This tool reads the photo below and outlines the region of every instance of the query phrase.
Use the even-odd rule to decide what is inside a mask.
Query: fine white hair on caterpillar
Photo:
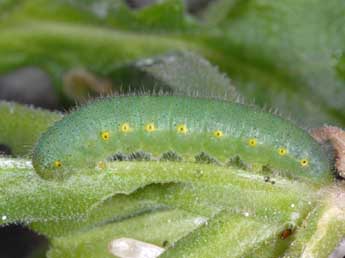
[[[248,166],[255,172],[265,172],[270,171],[292,178],[301,177],[320,182],[331,177],[330,170],[330,162],[323,148],[307,132],[282,118],[255,108],[236,103],[221,100],[176,96],[118,96],[99,99],[75,110],[56,123],[43,134],[37,144],[33,154],[33,164],[37,173],[44,179],[63,178],[83,169],[95,170],[99,173],[107,168],[107,162],[112,159],[115,153],[119,153],[125,158],[121,160],[161,160],[189,162],[197,162],[218,165],[240,163]]]

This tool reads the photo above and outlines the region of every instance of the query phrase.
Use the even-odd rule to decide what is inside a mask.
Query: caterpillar
[[[108,158],[117,153],[131,153],[142,151],[157,159],[162,156],[172,157],[171,153],[178,155],[177,160],[183,162],[195,162],[195,157],[205,156],[222,164],[235,157],[240,157],[241,161],[251,165],[253,170],[264,167],[292,177],[301,177],[318,179],[329,178],[330,164],[329,158],[319,144],[305,131],[297,127],[292,123],[278,116],[241,104],[224,101],[191,97],[171,96],[122,96],[99,99],[65,116],[62,120],[58,121],[41,136],[34,150],[33,157],[33,164],[38,174],[44,179],[63,178],[82,168],[105,168]]]

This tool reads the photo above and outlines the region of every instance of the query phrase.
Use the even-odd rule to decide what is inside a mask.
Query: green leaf
[[[133,11],[127,10],[127,12],[121,11],[119,10],[114,16],[114,25],[118,28],[125,28],[133,30],[145,30],[165,32],[170,32],[189,31],[193,30],[196,26],[196,22],[190,17],[186,13],[184,1],[180,0],[164,0],[162,1],[158,1],[155,3],[138,11]]]
[[[15,1],[11,0],[2,0],[0,3],[0,20],[5,19],[8,13],[13,9],[15,5]]]
[[[169,207],[177,208],[206,217],[211,217],[225,208],[230,212],[243,215],[254,216],[266,222],[286,223],[287,222],[295,224],[308,213],[312,206],[314,201],[314,196],[310,193],[304,193],[306,199],[302,200],[298,199],[300,192],[292,193],[288,194],[280,192],[280,189],[254,190],[239,186],[226,180],[226,185],[220,184],[212,185],[208,182],[197,183],[190,179],[193,183],[183,183],[159,184],[149,185],[129,195],[120,195],[118,194],[104,202],[101,201],[95,205],[90,206],[90,208],[83,216],[78,219],[73,218],[67,219],[47,221],[40,221],[32,223],[31,226],[34,230],[49,236],[60,236],[75,231],[88,229],[104,223],[108,221],[117,221],[136,214]],[[247,195],[240,198],[234,197],[243,194]],[[292,214],[298,215],[298,217],[291,219]]]
[[[25,28],[16,26],[10,30],[3,30],[0,42],[0,53],[3,57],[0,63],[0,73],[24,66],[33,65],[41,68],[50,74],[59,93],[78,99],[84,98],[92,90],[96,89],[103,90],[102,86],[106,86],[115,92],[126,93],[135,90],[139,91],[170,92],[175,94],[194,95],[207,97],[211,96],[235,100],[238,96],[226,75],[221,73],[206,60],[194,54],[185,52],[178,52],[177,50],[187,48],[188,43],[182,41],[165,39],[153,36],[141,36],[95,28],[72,27],[61,24],[49,24],[43,25],[36,23],[31,23]],[[157,56],[156,53],[163,53],[167,50],[176,50],[167,54]],[[62,50],[60,45],[65,45]],[[149,43],[151,50],[147,47]]]
[[[181,95],[192,95],[202,97],[213,97],[231,100],[236,100],[238,97],[235,88],[225,74],[223,74],[215,67],[211,65],[208,61],[201,57],[190,52],[179,52],[175,51],[167,54],[137,60],[129,65],[125,65],[111,73],[111,77],[114,78],[115,84],[122,85],[122,91],[130,92],[139,86],[139,90],[145,91],[162,92],[166,92]]]
[[[29,156],[38,138],[41,134],[44,131],[56,121],[60,119],[62,115],[56,112],[52,112],[18,104],[0,101],[0,143],[8,146],[11,150],[13,155],[17,156]]]
[[[54,238],[51,253],[52,257],[82,257],[88,253],[89,257],[107,257],[107,246],[112,239],[124,237],[129,237],[162,246],[164,242],[169,242],[168,249],[161,257],[276,257],[280,256],[289,257],[327,257],[342,238],[345,230],[343,200],[344,192],[341,188],[334,188],[324,189],[319,193],[325,196],[303,222],[305,216],[297,218],[298,212],[291,213],[291,217],[296,217],[298,221],[295,225],[288,221],[284,223],[270,220],[263,220],[260,216],[223,211],[214,213],[209,219],[194,215],[192,219],[190,214],[186,213],[181,217],[177,218],[171,214],[162,222],[159,216],[171,213],[180,214],[180,212],[172,211],[155,212],[115,223],[110,220],[103,226],[70,234],[66,237]],[[291,233],[284,235],[282,233],[291,228]],[[166,193],[165,198],[172,195]],[[186,223],[183,228],[180,223]],[[141,200],[146,199],[141,196]],[[178,237],[173,238],[178,233]],[[162,225],[166,228],[161,229]]]
[[[39,67],[50,74],[57,90],[63,98],[63,82],[71,71],[80,69],[97,78],[110,80],[114,88],[122,86],[119,78],[137,87],[142,79],[148,86],[150,80],[162,88],[183,94],[197,91],[202,95],[233,96],[228,80],[201,57],[205,57],[232,78],[242,96],[263,106],[278,108],[285,114],[290,114],[303,125],[319,125],[326,122],[344,125],[344,48],[343,44],[344,4],[339,0],[325,2],[308,0],[304,1],[232,1],[218,0],[204,13],[204,21],[199,22],[186,15],[182,1],[167,0],[134,12],[121,2],[109,0],[67,1],[28,0],[16,1],[0,2],[0,74],[25,66]],[[120,162],[112,164],[105,171],[83,171],[63,182],[44,181],[35,174],[29,161],[0,158],[0,212],[1,224],[24,222],[37,231],[50,237],[53,245],[50,257],[108,257],[107,244],[116,237],[132,237],[162,246],[164,241],[168,239],[170,249],[162,256],[183,257],[279,257],[327,257],[345,234],[343,199],[343,185],[335,189],[324,186],[322,190],[311,182],[298,182],[276,177],[274,185],[265,182],[262,175],[236,169],[197,164],[145,162]],[[1,103],[0,142],[9,145],[16,155],[26,155],[41,132],[61,115],[35,111],[16,106],[14,110]],[[281,239],[281,232],[289,225],[294,229],[288,239]],[[199,220],[208,220],[208,224],[200,227],[194,223]],[[175,62],[167,62],[172,55]],[[185,54],[191,50],[196,54]]]
[[[343,28],[345,6],[343,1],[338,0],[325,2],[320,0],[316,1],[309,0],[305,1],[261,1],[257,0],[245,1],[236,1],[220,0],[204,15],[217,26],[218,31],[214,30],[213,35],[206,40],[205,44],[211,51],[207,56],[229,74],[237,86],[240,94],[262,106],[267,106],[277,108],[286,115],[290,115],[301,123],[314,126],[329,123],[345,124],[344,107],[344,77],[341,69],[337,69],[337,65],[341,60],[344,50],[343,42],[345,37]]]
[[[34,20],[49,21],[74,22],[81,24],[91,24],[118,28],[123,30],[164,32],[169,31],[177,32],[186,31],[193,31],[197,24],[192,17],[188,16],[185,9],[184,1],[180,0],[167,0],[159,1],[139,10],[131,10],[127,5],[124,0],[92,0],[82,1],[74,0],[70,1],[62,0],[26,0],[22,0],[20,7],[15,10],[11,13],[12,17],[7,17],[9,21],[14,21],[30,19]]]
[[[168,189],[166,196],[164,191],[159,194],[148,192],[148,197],[163,204],[181,207],[187,210],[194,206],[195,212],[212,214],[212,207],[224,207],[230,204],[236,212],[243,212],[244,207],[251,213],[256,213],[266,216],[274,210],[281,211],[269,219],[286,219],[292,211],[291,205],[299,209],[308,209],[308,202],[313,202],[314,198],[310,187],[296,182],[292,183],[282,178],[276,178],[276,185],[266,183],[261,176],[243,172],[238,172],[234,169],[193,163],[155,162],[116,162],[103,171],[84,171],[80,174],[74,175],[64,181],[49,181],[40,179],[32,169],[29,161],[19,161],[8,159],[2,159],[0,173],[0,215],[6,215],[6,220],[1,223],[21,221],[28,223],[38,221],[45,221],[68,219],[81,219],[91,208],[103,203],[107,198],[116,194],[129,194],[142,187],[155,183],[193,183],[193,188],[189,185]],[[200,198],[200,202],[194,202],[196,193]],[[271,210],[264,209],[269,205]],[[211,207],[207,212],[207,206]],[[196,192],[190,190],[194,188]],[[303,199],[300,198],[302,192]],[[167,198],[170,194],[171,198]]]
[[[51,76],[57,91],[63,96],[62,81],[71,70],[78,68],[82,68],[91,73],[106,78],[111,79],[111,73],[120,66],[133,61],[163,53],[167,51],[184,49],[188,43],[177,40],[166,39],[152,35],[138,35],[90,26],[86,27],[68,24],[28,22],[24,25],[12,26],[1,30],[0,47],[0,74],[5,73],[17,68],[25,66],[33,66],[38,67],[47,72]],[[115,88],[120,85],[111,85]]]
[[[271,245],[275,245],[278,240],[279,232],[285,227],[272,223],[267,223],[263,224],[253,217],[235,216],[224,212],[217,216],[210,222],[203,225],[200,229],[196,230],[183,239],[178,242],[171,248],[161,255],[162,258],[173,257],[185,257],[196,258],[203,257],[207,258],[220,257],[248,257],[246,255],[253,249],[257,249],[266,242],[270,241]],[[255,257],[261,257],[259,254],[255,253]],[[279,252],[283,253],[284,249]],[[278,257],[276,256],[268,256],[271,257]]]
[[[99,76],[104,76],[106,71],[117,68],[138,59],[178,50],[193,51],[207,58],[233,79],[239,93],[250,102],[254,102],[261,106],[278,109],[286,116],[291,116],[303,126],[318,126],[324,123],[345,125],[345,117],[342,111],[345,107],[343,100],[344,75],[342,67],[344,48],[342,43],[345,36],[342,29],[345,6],[341,0],[336,0],[325,3],[321,1],[282,1],[262,2],[258,0],[246,1],[236,1],[220,0],[213,4],[205,14],[206,20],[201,23],[185,15],[182,1],[169,0],[135,11],[129,9],[119,1],[89,1],[85,3],[81,1],[59,1],[36,0],[32,1],[21,1],[17,8],[6,15],[1,30],[0,46],[4,51],[0,65],[0,73],[14,69],[24,65],[36,65],[43,68],[51,74],[56,85],[61,85],[62,76],[71,69],[81,67]],[[26,26],[34,22],[45,24],[46,28]],[[22,27],[28,35],[24,37],[17,27]],[[31,48],[27,46],[35,46],[35,54]],[[22,42],[27,42],[24,47],[20,47]],[[43,39],[38,40],[38,33]],[[142,31],[150,32],[143,35]],[[131,31],[130,37],[127,30]]]
[[[281,178],[275,178],[275,185],[265,182],[262,176],[227,168],[201,164],[165,162],[117,162],[109,164],[109,168],[101,172],[85,171],[64,181],[46,181],[41,179],[35,174],[27,161],[23,161],[7,159],[1,161],[0,186],[0,214],[2,218],[2,223],[17,222],[32,223],[32,228],[50,237],[72,235],[77,242],[72,245],[80,250],[73,253],[78,257],[79,253],[92,252],[84,246],[88,243],[83,232],[87,235],[91,234],[94,239],[103,239],[91,248],[97,249],[94,258],[106,251],[104,242],[112,239],[101,237],[107,232],[98,226],[114,221],[119,221],[146,212],[150,212],[167,207],[175,207],[205,218],[214,216],[223,209],[228,209],[228,213],[245,218],[249,217],[258,223],[278,225],[282,227],[289,223],[298,225],[312,207],[316,196],[310,186],[295,182],[291,182]],[[69,239],[63,242],[66,246],[55,247],[57,253],[63,252],[62,257],[68,252],[76,251],[69,245],[73,242]],[[118,236],[129,236],[133,231],[129,228],[127,233]],[[115,196],[111,199],[105,201],[109,196]],[[152,183],[171,183],[162,185]],[[81,240],[74,234],[80,234]],[[146,186],[141,190],[136,190]]]
[[[303,228],[297,231],[296,237],[287,251],[284,257],[328,257],[345,236],[345,229],[344,184],[324,189],[319,194],[327,196],[318,204],[303,223]]]
[[[168,209],[167,205],[160,204],[154,201],[142,198],[141,199],[136,192],[130,195],[122,194],[117,194],[103,202],[101,201],[95,205],[91,205],[88,211],[87,211],[78,218],[62,219],[46,221],[38,221],[30,224],[31,229],[50,238],[54,237],[58,237],[80,231],[86,231],[107,223],[120,221],[128,219],[132,217],[151,212]]]
[[[114,257],[108,250],[108,246],[111,240],[123,237],[128,237],[137,239],[161,246],[166,245],[173,245],[179,239],[191,231],[200,226],[200,217],[182,211],[172,210],[152,213],[139,216],[120,222],[107,224],[86,232],[78,233],[63,237],[52,239],[52,248],[48,253],[48,257],[53,258],[60,258],[64,257],[77,258],[91,257],[89,258],[108,257]]]

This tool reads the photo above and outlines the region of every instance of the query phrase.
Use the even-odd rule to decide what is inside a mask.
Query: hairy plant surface
[[[242,102],[280,110],[284,115],[289,115],[301,125],[310,126],[326,123],[344,125],[344,63],[343,29],[345,4],[339,0],[327,1],[236,1],[220,0],[213,3],[196,17],[186,14],[183,2],[178,0],[165,0],[133,12],[122,1],[110,0],[93,1],[63,0],[0,0],[0,75],[25,66],[36,66],[51,75],[56,93],[65,105],[75,99],[82,103],[88,95],[125,94],[187,95]],[[114,157],[103,169],[81,168],[76,167],[69,177],[62,180],[46,180],[39,177],[32,166],[31,155],[40,135],[65,115],[7,102],[0,102],[0,142],[11,149],[13,156],[0,156],[0,224],[21,223],[50,239],[50,249],[46,255],[51,258],[115,257],[108,251],[111,240],[125,237],[140,240],[165,248],[162,257],[328,257],[345,235],[345,190],[342,182],[320,178],[297,177],[293,179],[277,174],[268,166],[258,168],[246,163],[239,157],[232,157],[224,166],[204,153],[185,163],[175,152],[165,153],[161,160],[149,160],[137,153],[126,156],[114,152]]]

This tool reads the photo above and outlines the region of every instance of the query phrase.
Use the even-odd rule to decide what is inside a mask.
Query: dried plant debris
[[[325,126],[320,128],[312,129],[310,133],[318,142],[324,144],[322,143],[330,142],[335,152],[335,167],[337,171],[338,175],[345,179],[345,132],[343,129],[333,126]]]
[[[84,69],[72,69],[65,74],[63,78],[63,90],[66,95],[70,98],[79,102],[84,102],[92,96],[99,95],[107,95],[112,93],[112,83],[110,79],[105,78],[101,78],[97,76],[91,72]]]

